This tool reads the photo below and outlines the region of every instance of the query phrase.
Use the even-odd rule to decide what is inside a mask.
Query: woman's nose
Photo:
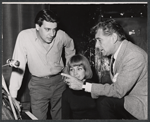
[[[79,73],[76,71],[74,71],[74,74],[77,75]]]

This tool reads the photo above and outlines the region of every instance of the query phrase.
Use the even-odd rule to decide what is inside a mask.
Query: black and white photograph
[[[1,116],[2,120],[81,120],[85,121],[102,120],[148,120],[148,34],[148,2],[140,2],[135,2],[2,2],[1,34],[2,46],[1,52],[2,56],[2,94]]]

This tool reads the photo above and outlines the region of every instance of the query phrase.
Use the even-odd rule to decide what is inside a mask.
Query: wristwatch
[[[86,82],[84,82],[82,86],[82,90],[86,91],[85,90]]]

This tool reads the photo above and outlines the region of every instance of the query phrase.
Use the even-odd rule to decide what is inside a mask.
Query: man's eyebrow
[[[96,39],[100,39],[102,38],[99,37],[95,38],[96,41]]]
[[[47,29],[51,29],[52,28],[46,27],[43,28]]]
[[[55,28],[43,27],[46,29],[57,29],[57,27]]]

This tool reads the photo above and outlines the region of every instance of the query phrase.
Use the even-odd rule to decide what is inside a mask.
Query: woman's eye
[[[73,69],[70,69],[70,71],[73,71]]]
[[[78,68],[78,70],[82,70],[84,68]]]

